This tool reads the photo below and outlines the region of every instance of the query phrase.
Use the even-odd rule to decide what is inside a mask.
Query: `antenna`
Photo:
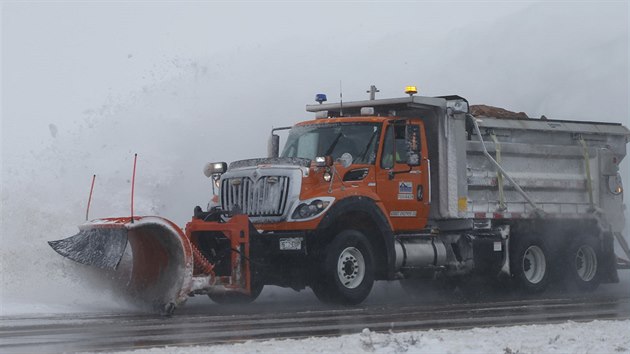
[[[137,157],[137,153],[135,153],[134,157],[133,172],[132,177],[131,196],[131,223],[134,223],[134,199],[135,179],[136,171]]]
[[[95,183],[96,174],[94,174],[92,179],[90,191],[88,200],[87,204],[85,220],[88,221],[89,217],[89,211],[92,197],[94,185]]]
[[[340,116],[343,117],[343,106],[342,89],[342,82],[340,79]]]

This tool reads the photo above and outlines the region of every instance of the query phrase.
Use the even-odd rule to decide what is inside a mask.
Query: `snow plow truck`
[[[254,301],[266,284],[302,290],[309,286],[322,302],[352,305],[362,303],[377,280],[398,280],[410,291],[429,280],[460,280],[476,275],[501,279],[527,293],[543,292],[552,282],[561,281],[576,290],[592,290],[601,283],[618,282],[618,269],[629,268],[628,246],[622,234],[625,225],[622,182],[618,167],[626,154],[630,131],[620,124],[561,120],[473,115],[467,100],[459,96],[423,97],[411,85],[400,98],[376,99],[373,86],[368,100],[327,104],[325,95],[316,95],[316,104],[305,106],[316,117],[289,127],[272,129],[267,157],[231,162],[209,163],[203,171],[212,185],[213,201],[204,209],[197,207],[184,229],[159,216],[133,216],[97,219],[79,226],[79,233],[66,239],[48,242],[58,253],[80,263],[107,269],[117,268],[128,244],[132,255],[131,274],[125,285],[129,293],[167,315],[193,295],[207,295],[218,303],[240,303]],[[278,130],[289,129],[281,152]]]

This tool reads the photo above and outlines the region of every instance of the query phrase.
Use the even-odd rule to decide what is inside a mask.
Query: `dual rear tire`
[[[566,249],[561,245],[552,248],[542,237],[530,236],[515,240],[514,246],[510,252],[510,262],[512,278],[518,288],[529,293],[539,293],[543,291],[553,282],[560,281],[569,291],[591,291],[596,289],[600,283],[600,269],[601,249],[599,239],[583,235],[578,236],[570,235],[565,240],[569,241]]]
[[[564,265],[567,284],[569,290],[586,291],[592,291],[596,289],[601,282],[600,267],[602,258],[599,240],[593,237],[579,237],[570,243],[564,258]]]
[[[538,293],[544,291],[549,284],[552,272],[550,252],[550,248],[541,238],[529,236],[516,241],[510,253],[511,267],[512,276],[516,286],[522,290],[529,293]]]

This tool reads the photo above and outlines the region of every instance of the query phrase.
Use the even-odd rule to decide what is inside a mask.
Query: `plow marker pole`
[[[89,211],[92,197],[96,174],[94,174],[92,179],[90,191],[88,201],[87,203],[86,214],[85,220],[88,221],[89,217]]]
[[[131,196],[131,223],[134,223],[134,199],[135,179],[136,172],[137,156],[137,152],[134,156],[134,160],[132,177]]]

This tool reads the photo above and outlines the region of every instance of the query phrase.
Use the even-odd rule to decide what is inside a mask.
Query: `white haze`
[[[283,126],[312,117],[304,112],[304,104],[312,103],[315,93],[327,93],[330,101],[338,100],[341,80],[344,100],[365,99],[365,90],[373,83],[381,90],[380,97],[401,97],[404,85],[416,84],[423,95],[460,94],[473,103],[485,103],[548,118],[620,122],[629,125],[628,54],[628,2],[542,3],[456,2],[452,3],[272,2],[145,3],[13,2],[2,4],[1,221],[1,304],[12,302],[88,305],[92,301],[101,301],[104,295],[85,287],[75,265],[52,252],[45,241],[71,236],[83,219],[92,174],[97,174],[91,217],[128,215],[133,153],[139,153],[135,213],[163,215],[182,225],[188,220],[195,205],[206,205],[211,188],[201,169],[207,161],[225,161],[265,155],[268,132],[274,126]],[[630,188],[628,158],[622,166],[626,186]]]

